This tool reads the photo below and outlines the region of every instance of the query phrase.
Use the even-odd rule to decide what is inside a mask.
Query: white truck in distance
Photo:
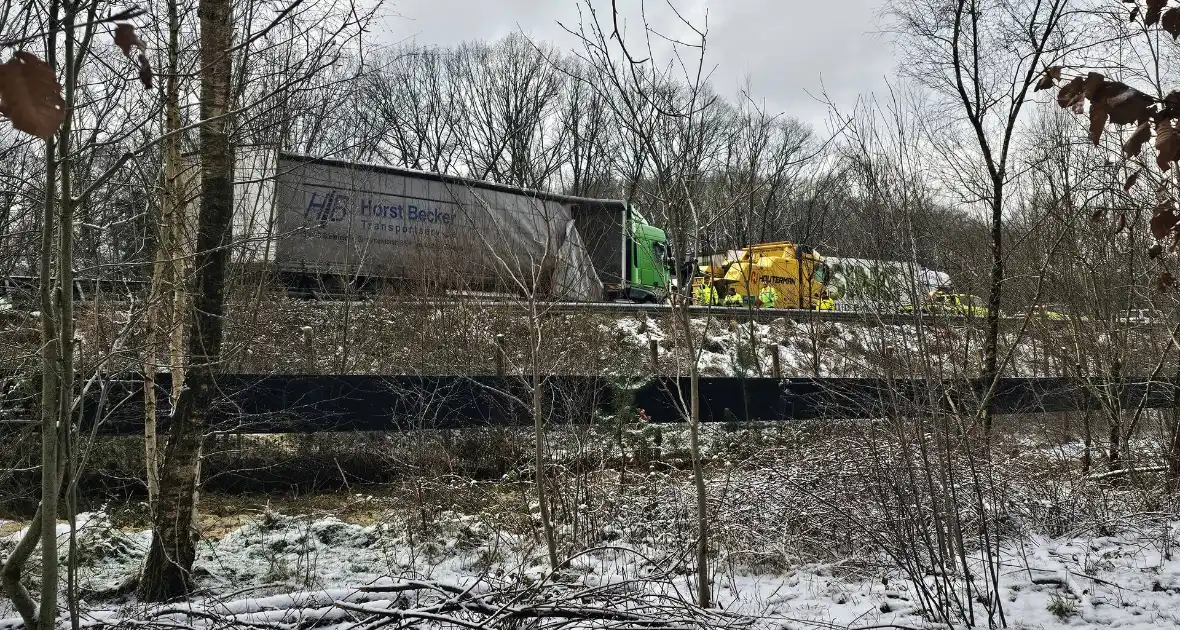
[[[844,311],[894,313],[903,311],[910,306],[922,304],[924,299],[934,291],[948,291],[952,283],[949,275],[944,272],[932,270],[911,262],[839,257],[826,257],[827,276],[824,287],[827,296],[823,304],[824,309]]]

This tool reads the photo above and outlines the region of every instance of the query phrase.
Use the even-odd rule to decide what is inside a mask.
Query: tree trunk
[[[1118,411],[1111,414],[1109,437],[1108,467],[1111,472],[1122,468],[1121,452],[1122,448],[1121,441],[1121,421]]]
[[[188,364],[185,385],[178,395],[170,428],[160,483],[159,505],[154,516],[153,538],[138,591],[141,600],[160,601],[185,595],[191,585],[191,570],[195,555],[194,503],[206,413],[216,393],[214,380],[222,342],[225,288],[232,229],[234,156],[226,117],[230,94],[232,19],[232,6],[229,0],[200,0],[202,74],[200,147],[201,169],[201,190],[195,263],[196,290],[195,303],[189,314]]]
[[[995,381],[998,376],[999,336],[1000,309],[1002,302],[1002,285],[1004,277],[1003,250],[1003,180],[1003,173],[993,184],[993,192],[991,226],[991,245],[992,263],[988,302],[987,325],[984,354],[983,379],[984,394],[981,405],[985,443],[990,448],[993,421],[989,398]]]
[[[22,571],[24,565],[35,549],[41,532],[42,512],[39,506],[25,535],[21,539],[3,564],[3,570],[0,574],[5,592],[27,627],[32,630],[36,630],[37,610],[37,604],[21,581]]]
[[[535,481],[537,488],[539,506],[551,570],[556,570],[559,566],[557,551],[556,537],[546,489],[545,468],[545,437],[544,382],[538,370],[534,370],[533,379],[532,404],[534,417],[535,441]]]
[[[1166,456],[1168,468],[1167,477],[1168,487],[1174,491],[1180,487],[1180,386],[1180,366],[1179,364],[1173,382],[1173,408],[1167,413],[1170,417],[1169,443]]]
[[[71,427],[73,366],[72,220],[71,185],[68,163],[74,88],[73,43],[71,39],[66,45],[65,99],[67,114],[60,130],[62,165],[62,204],[58,204],[56,151],[60,148],[54,136],[46,140],[43,157],[45,169],[44,196],[38,269],[40,281],[41,331],[40,383],[41,391],[41,502],[30,526],[4,563],[0,576],[0,583],[29,630],[53,627],[57,619],[59,576],[57,534],[58,499],[64,474],[63,439]],[[40,540],[42,568],[38,603],[21,582],[23,567]],[[46,40],[46,63],[53,68],[57,67],[57,36],[59,32],[59,3],[55,1],[49,5],[49,27]],[[65,18],[67,27],[72,26],[72,13]],[[71,29],[66,37],[74,37]]]
[[[1110,447],[1109,458],[1110,470],[1115,471],[1122,469],[1122,447],[1121,432],[1119,428],[1120,422],[1113,419],[1110,422]]]
[[[1121,399],[1122,389],[1121,377],[1122,373],[1120,360],[1116,358],[1112,363],[1111,372],[1111,382],[1107,394],[1109,402],[1109,436],[1108,469],[1112,471],[1121,469],[1123,465],[1121,456],[1123,448],[1123,442],[1122,421],[1123,411]]]
[[[529,295],[529,301],[531,334],[530,339],[531,403],[534,422],[534,434],[535,450],[534,454],[535,476],[539,507],[551,570],[557,570],[559,566],[555,530],[553,525],[545,479],[545,449],[546,435],[545,424],[547,417],[545,406],[545,380],[542,374],[541,355],[543,339],[542,324],[535,295]]]
[[[1167,463],[1168,467],[1167,476],[1168,487],[1174,491],[1180,487],[1180,409],[1175,407],[1169,412],[1171,417],[1170,428],[1170,438],[1167,455]],[[1180,395],[1178,395],[1173,405],[1180,406]]]
[[[155,331],[158,324],[152,312],[156,309],[151,309],[146,317],[147,338],[145,352],[149,356],[144,362],[144,427],[145,473],[148,496],[149,511],[153,513],[158,501],[158,479],[159,469],[158,459],[157,408],[157,400],[155,392],[155,376],[157,369],[155,359],[156,336]]]
[[[46,178],[40,261],[40,276],[42,340],[41,365],[41,416],[42,462],[41,533],[42,570],[39,608],[37,617],[38,627],[53,627],[57,614],[57,597],[59,581],[56,526],[58,510],[57,501],[59,491],[58,460],[60,399],[63,374],[61,339],[56,318],[58,306],[54,297],[61,297],[65,291],[72,300],[72,286],[65,283],[67,279],[59,276],[56,296],[53,283],[55,226],[59,220],[56,204],[56,141],[52,138],[46,141],[44,159]],[[56,67],[58,2],[51,4],[51,30],[47,45],[47,61],[51,67]],[[67,260],[65,268],[72,269]]]
[[[1082,473],[1089,473],[1092,466],[1092,454],[1093,442],[1091,420],[1091,414],[1088,409],[1083,412],[1083,434],[1084,448],[1082,456]]]
[[[690,358],[689,363],[690,377],[689,410],[690,446],[697,503],[698,540],[696,557],[697,565],[697,605],[707,609],[711,603],[711,593],[708,563],[709,540],[708,531],[708,505],[700,447],[699,431],[700,423],[699,386],[699,363],[692,337],[692,331],[687,299],[682,299],[678,309],[679,317],[685,336],[686,349]]]
[[[58,365],[56,374],[57,398],[54,458],[43,452],[42,471],[51,471],[43,480],[43,496],[52,495],[54,504],[44,506],[42,531],[43,577],[40,622],[44,629],[57,618],[58,558],[56,523],[58,512],[57,503],[63,479],[58,463],[69,460],[70,433],[73,427],[72,419],[74,374],[73,241],[73,218],[71,146],[72,118],[76,79],[75,36],[74,29],[76,7],[68,7],[63,21],[65,33],[64,94],[68,112],[59,131],[57,147],[59,159],[55,169],[51,156],[47,161],[51,180],[56,169],[60,174],[60,199],[57,203],[58,236],[57,265],[58,269],[56,322],[58,335],[57,344]],[[52,581],[43,567],[53,564]],[[43,439],[49,440],[51,435],[43,430]],[[48,540],[54,541],[50,548],[45,548]]]
[[[182,210],[184,189],[180,176],[181,171],[179,89],[179,36],[180,22],[177,0],[168,0],[169,43],[165,95],[165,138],[163,142],[164,166],[160,210],[157,220],[157,244],[152,278],[151,297],[145,321],[147,358],[144,365],[145,421],[145,452],[146,476],[150,508],[154,510],[159,492],[159,454],[157,430],[157,399],[155,389],[155,376],[159,369],[158,363],[164,338],[168,340],[172,367],[176,368],[176,359],[182,352],[176,341],[183,338],[178,300],[178,285],[183,282],[183,275],[178,272],[182,252],[180,236],[185,220]],[[182,384],[181,377],[174,369],[172,373],[172,390],[178,392]]]
[[[38,620],[44,620],[51,625],[56,617],[58,576],[56,521],[57,517],[58,475],[58,427],[61,368],[58,333],[55,317],[54,289],[52,281],[55,215],[54,156],[55,141],[50,140],[46,142],[45,161],[47,167],[46,190],[41,259],[42,348],[41,365],[41,389],[42,491],[40,513],[42,568],[40,601]],[[64,289],[72,293],[71,286]]]

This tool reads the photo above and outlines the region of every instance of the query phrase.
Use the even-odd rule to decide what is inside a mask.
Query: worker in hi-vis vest
[[[739,306],[743,305],[743,301],[742,296],[738,295],[732,286],[726,288],[726,295],[722,303],[726,306]]]
[[[704,305],[713,305],[717,304],[717,292],[712,282],[704,282],[696,287],[694,299],[697,304]]]
[[[777,301],[778,296],[777,292],[773,286],[767,285],[762,288],[759,295],[761,302],[762,308],[774,308]]]

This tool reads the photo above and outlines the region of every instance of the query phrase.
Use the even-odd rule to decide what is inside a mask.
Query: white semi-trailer
[[[920,304],[927,295],[934,291],[948,289],[951,285],[951,278],[944,272],[929,269],[911,262],[839,257],[828,257],[823,260],[827,270],[824,288],[834,310],[866,312],[897,312],[911,305]]]
[[[461,290],[544,294],[550,299],[575,301],[626,300],[657,302],[665,299],[669,284],[667,237],[626,202],[558,195],[434,173],[267,151],[243,152],[236,174],[235,207],[235,259],[245,263],[263,263],[290,284],[311,289],[326,283],[375,284],[398,290],[433,293]]]

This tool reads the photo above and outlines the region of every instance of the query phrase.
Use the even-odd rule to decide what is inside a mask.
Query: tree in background
[[[1059,60],[1067,47],[1061,28],[1067,0],[1002,0],[998,2],[955,0],[951,5],[923,0],[895,0],[889,5],[895,28],[903,37],[906,58],[904,71],[940,98],[950,120],[931,120],[930,125],[944,141],[937,148],[946,157],[948,189],[956,192],[966,186],[964,201],[987,205],[991,231],[991,260],[983,373],[985,391],[979,409],[985,435],[991,436],[991,417],[987,404],[1001,371],[1000,318],[1005,281],[1003,225],[1010,198],[1009,188],[1016,178],[1012,161],[1021,113],[1039,79],[1042,66]]]
[[[592,69],[588,85],[602,91],[616,122],[623,130],[624,177],[627,182],[625,200],[653,209],[665,228],[676,257],[695,250],[700,233],[710,227],[710,218],[697,203],[700,185],[720,129],[717,118],[709,115],[718,99],[708,86],[704,63],[707,46],[707,26],[694,25],[672,7],[678,23],[692,35],[689,43],[676,42],[666,66],[657,65],[651,54],[654,40],[665,38],[644,21],[638,53],[628,47],[625,31],[621,30],[616,3],[611,1],[611,18],[604,21],[589,3],[582,5],[583,19],[576,30],[567,29],[583,43],[578,56]],[[682,277],[679,264],[674,267],[678,290],[671,295],[677,339],[686,356],[690,385],[687,399],[681,401],[684,418],[688,423],[696,502],[696,601],[700,607],[710,607],[712,600],[709,563],[709,505],[700,440],[699,364],[702,348],[689,314],[691,290],[689,279]],[[692,55],[687,61],[681,54]]]
[[[51,3],[45,16],[35,7],[21,8],[15,16],[13,32],[5,32],[2,44],[18,49],[13,58],[0,66],[0,113],[11,122],[13,129],[44,140],[43,178],[40,256],[38,266],[41,314],[41,358],[39,376],[41,387],[41,498],[37,513],[12,554],[5,560],[1,576],[4,589],[29,629],[48,628],[57,624],[59,583],[57,519],[66,470],[77,473],[71,466],[76,429],[75,410],[76,392],[75,375],[74,268],[75,208],[85,205],[101,179],[75,189],[74,164],[80,152],[94,146],[93,135],[88,146],[75,144],[75,124],[96,123],[96,134],[110,120],[88,121],[75,110],[83,66],[91,56],[95,36],[115,22],[136,17],[139,11],[124,11],[101,17],[105,2],[68,4]],[[113,26],[114,43],[129,57],[138,48],[140,81],[150,89],[153,73],[133,25],[122,21]],[[39,601],[34,599],[21,582],[22,570],[39,541],[41,545],[41,576]],[[45,61],[24,48],[43,43]],[[70,575],[71,609],[76,611],[71,570]],[[73,501],[67,500],[73,532]],[[57,78],[60,54],[62,84]],[[40,24],[49,24],[47,29],[39,32]],[[121,135],[118,129],[112,129],[114,138]],[[5,4],[5,19],[10,8]]]

